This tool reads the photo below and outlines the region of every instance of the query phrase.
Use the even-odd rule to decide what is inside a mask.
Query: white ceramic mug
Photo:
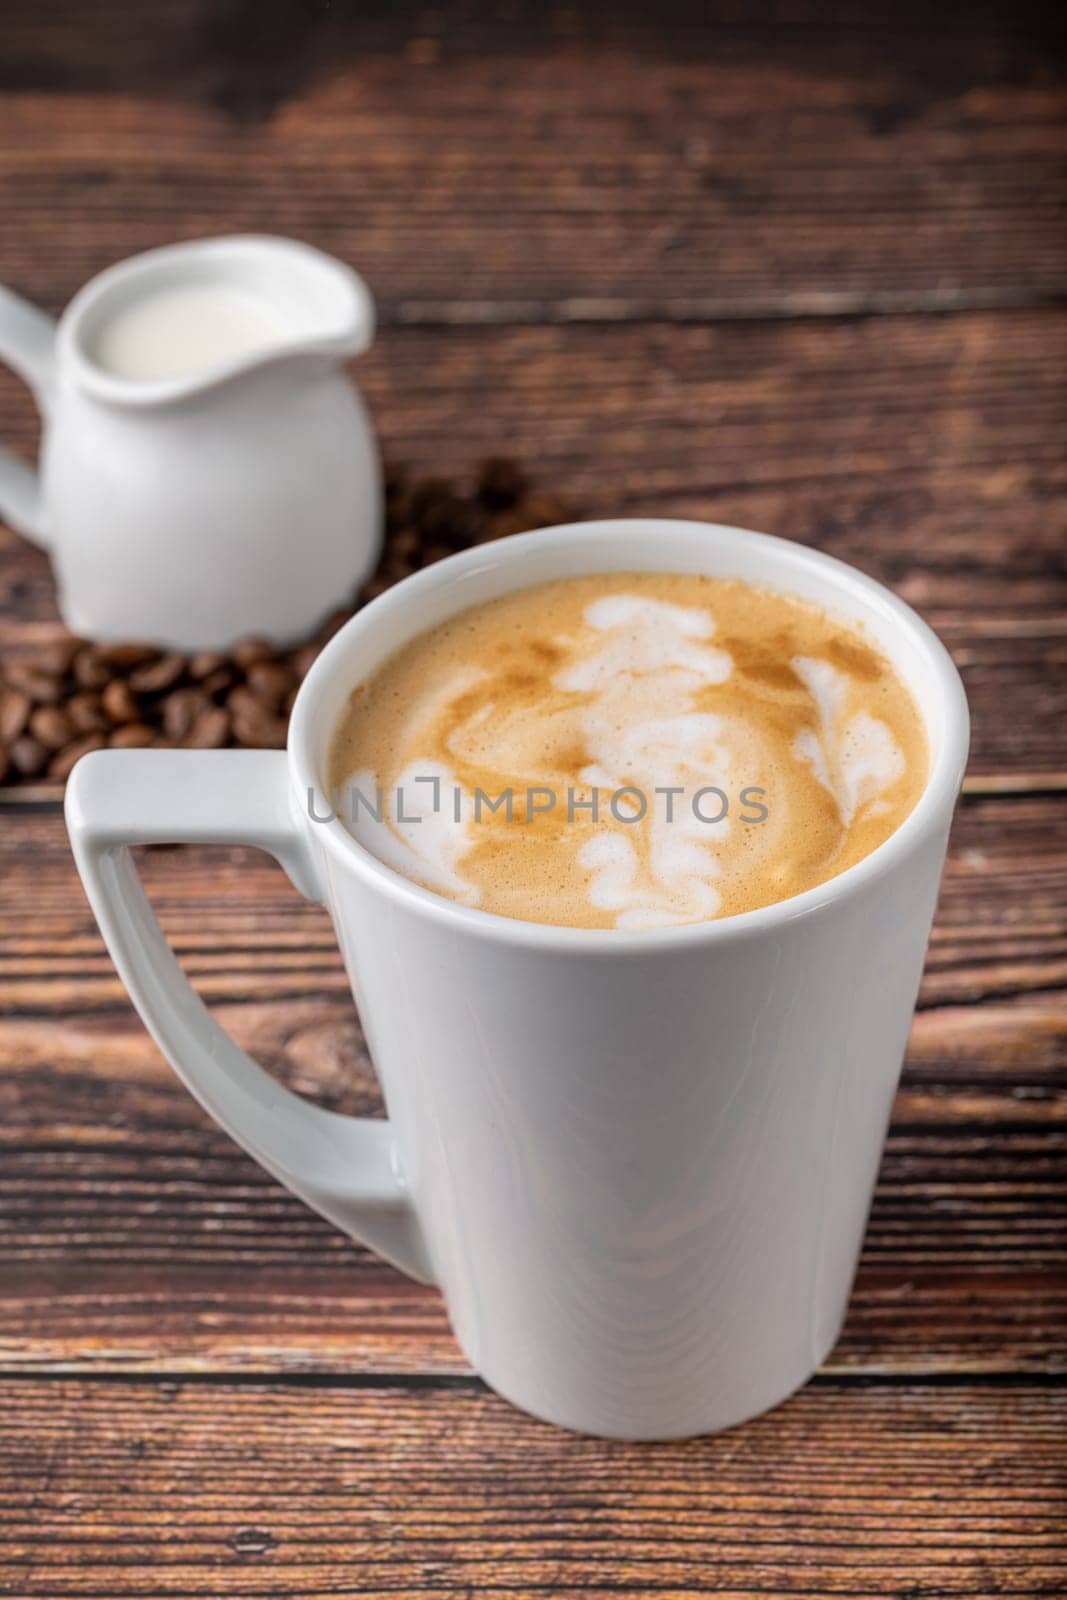
[[[964,691],[946,651],[918,617],[884,588],[841,563],[801,546],[729,528],[682,522],[618,521],[557,528],[475,549],[420,572],[361,611],[333,640],[308,675],[293,712],[287,753],[120,751],[85,756],[67,787],[67,818],[79,867],[110,952],[145,1022],[192,1093],[255,1158],[317,1210],[418,1278],[439,1283],[467,1359],[498,1392],[538,1416],[589,1433],[654,1440],[722,1429],[773,1405],[805,1381],[834,1344],[843,1319],[915,1000],[969,734]],[[844,874],[788,901],[717,922],[639,933],[561,928],[501,918],[434,896],[366,854],[338,821],[311,821],[308,794],[322,795],[329,738],[351,689],[400,644],[459,610],[536,582],[582,573],[641,569],[735,576],[804,597],[866,624],[912,689],[927,723],[933,763],[922,799],[893,836]],[[313,1107],[278,1086],[222,1033],[189,989],[137,883],[128,845],[172,840],[245,842],[270,850],[305,894],[329,906],[387,1103],[389,1121],[357,1121]]]
[[[43,421],[40,475],[8,451],[0,450],[0,516],[52,555],[61,614],[72,633],[98,640],[133,638],[180,650],[225,647],[252,633],[285,644],[304,637],[330,612],[347,603],[377,561],[383,525],[380,468],[373,432],[343,363],[372,343],[374,307],[365,283],[347,265],[296,241],[254,235],[180,243],[121,262],[96,277],[77,294],[57,323],[9,291],[0,288],[0,356],[26,380],[37,399]],[[270,308],[279,336],[262,349],[212,360],[186,374],[152,380],[117,375],[101,364],[97,347],[103,330],[119,316],[151,300],[215,289]]]

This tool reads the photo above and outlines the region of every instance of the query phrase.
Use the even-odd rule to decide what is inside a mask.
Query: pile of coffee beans
[[[234,746],[275,749],[284,746],[289,715],[299,684],[323,646],[360,605],[416,570],[471,545],[567,520],[574,514],[559,498],[536,491],[519,463],[503,456],[485,460],[469,489],[442,478],[411,479],[403,466],[386,469],[386,535],[381,564],[375,575],[306,642],[284,650],[252,637],[225,652],[207,651],[186,655],[132,642],[100,645],[67,636],[33,657],[5,659],[0,666],[0,784],[63,782],[81,755],[102,748],[165,747],[204,749]]]

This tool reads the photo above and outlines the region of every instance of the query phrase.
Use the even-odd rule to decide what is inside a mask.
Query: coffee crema
[[[574,927],[637,930],[701,922],[785,900],[834,877],[879,847],[910,813],[925,786],[929,758],[922,718],[900,676],[864,633],[805,601],[739,581],[684,574],[620,573],[564,579],[520,590],[461,613],[406,644],[355,689],[332,739],[327,775],[335,805],[352,834],[379,859],[425,887],[466,905],[513,918]]]

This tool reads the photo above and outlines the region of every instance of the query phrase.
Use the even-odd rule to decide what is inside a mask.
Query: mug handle
[[[0,356],[31,388],[42,416],[47,416],[53,380],[56,324],[53,319],[25,300],[0,286]],[[16,531],[43,548],[48,548],[49,540],[45,527],[37,473],[21,458],[0,446],[0,513]]]
[[[315,1106],[280,1086],[221,1030],[188,983],[148,903],[130,855],[130,845],[160,842],[239,843],[261,847],[276,858],[297,888],[311,900],[322,902],[315,862],[291,803],[286,754],[280,751],[178,751],[135,749],[89,753],[73,768],[66,791],[65,814],[76,862],[107,948],[140,1016],[181,1080],[210,1115],[270,1173],[322,1215],[421,1282],[433,1282],[433,1273],[419,1221],[400,1169],[391,1123],[348,1117]]]

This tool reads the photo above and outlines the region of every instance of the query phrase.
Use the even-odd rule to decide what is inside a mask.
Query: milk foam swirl
[[[330,782],[359,797],[346,816],[356,838],[387,864],[425,886],[468,905],[536,920],[637,930],[701,921],[786,897],[841,870],[881,842],[911,808],[926,776],[925,740],[909,696],[889,665],[858,634],[798,601],[735,583],[672,575],[629,575],[559,581],[476,609],[413,642],[358,693],[335,739]],[[725,815],[695,804],[693,797],[712,793],[726,800]],[[748,811],[736,801],[750,792],[762,798]]]

